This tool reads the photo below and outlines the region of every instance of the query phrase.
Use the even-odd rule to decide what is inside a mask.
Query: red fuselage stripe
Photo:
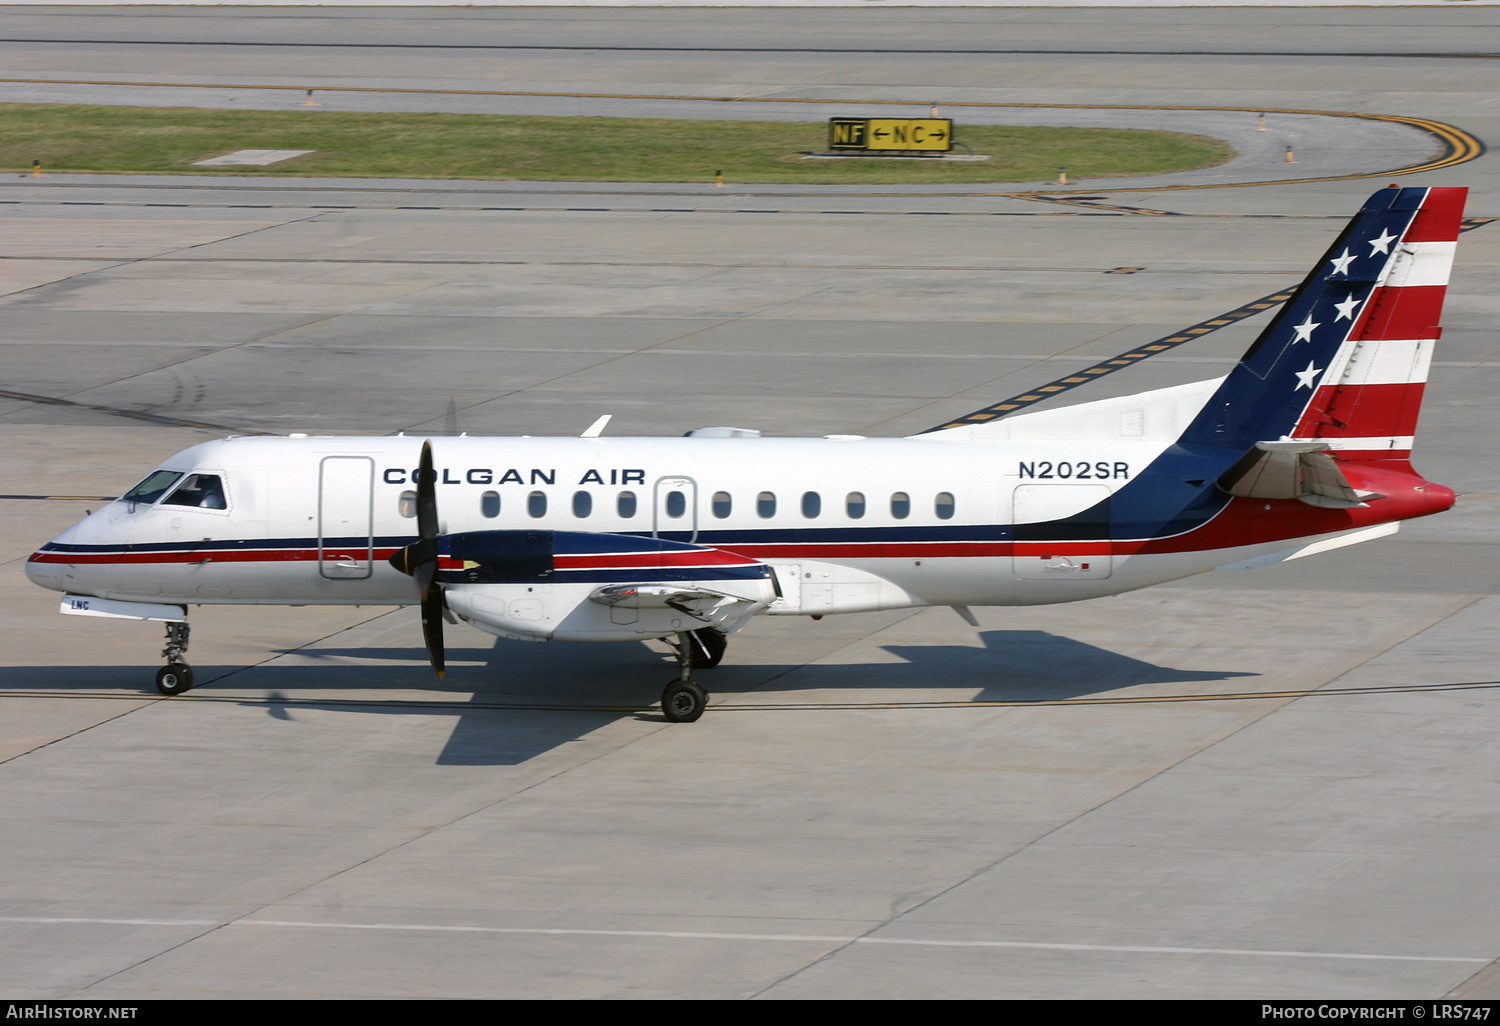
[[[736,557],[731,553],[719,550],[689,551],[676,552],[604,553],[554,556],[554,563],[557,568],[570,570],[583,569],[692,566],[700,567],[752,565],[755,561]]]

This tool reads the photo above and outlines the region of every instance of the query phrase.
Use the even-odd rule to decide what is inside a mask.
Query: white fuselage
[[[774,566],[781,596],[767,612],[817,615],[919,605],[1013,605],[1069,601],[1126,591],[1287,548],[1291,535],[1205,549],[1143,553],[1110,542],[1057,544],[1007,541],[1004,526],[1055,520],[1083,511],[1127,484],[1164,450],[1166,438],[1012,439],[532,438],[434,438],[437,505],[443,533],[538,530],[655,536],[733,551]],[[56,538],[48,560],[27,564],[33,581],[58,591],[130,601],[291,605],[411,603],[418,597],[414,581],[388,564],[390,554],[416,537],[414,483],[421,437],[246,437],[203,443],[164,461],[162,469],[220,477],[227,501],[224,510],[114,501]]]

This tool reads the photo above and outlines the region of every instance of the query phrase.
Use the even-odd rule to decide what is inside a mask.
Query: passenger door
[[[318,558],[320,576],[330,579],[366,579],[373,574],[373,496],[374,460],[364,456],[328,456],[321,461],[319,479],[318,525]]]
[[[653,536],[679,542],[694,542],[697,534],[697,497],[695,480],[687,477],[662,477],[655,482],[653,497]]]

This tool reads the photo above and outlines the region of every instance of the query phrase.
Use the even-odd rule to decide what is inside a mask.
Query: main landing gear
[[[672,722],[694,722],[702,716],[708,697],[706,691],[693,680],[693,669],[711,668],[719,664],[727,647],[727,637],[715,628],[702,628],[695,631],[679,633],[675,646],[681,674],[666,686],[661,697],[661,707],[666,718]]]
[[[166,624],[166,644],[162,653],[168,664],[156,673],[156,687],[163,695],[174,696],[185,692],[193,686],[193,671],[183,660],[189,644],[189,625],[185,622]]]

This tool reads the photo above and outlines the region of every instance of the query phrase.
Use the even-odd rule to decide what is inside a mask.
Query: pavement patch
[[[241,149],[221,156],[193,162],[195,166],[265,166],[315,152],[314,150]]]

